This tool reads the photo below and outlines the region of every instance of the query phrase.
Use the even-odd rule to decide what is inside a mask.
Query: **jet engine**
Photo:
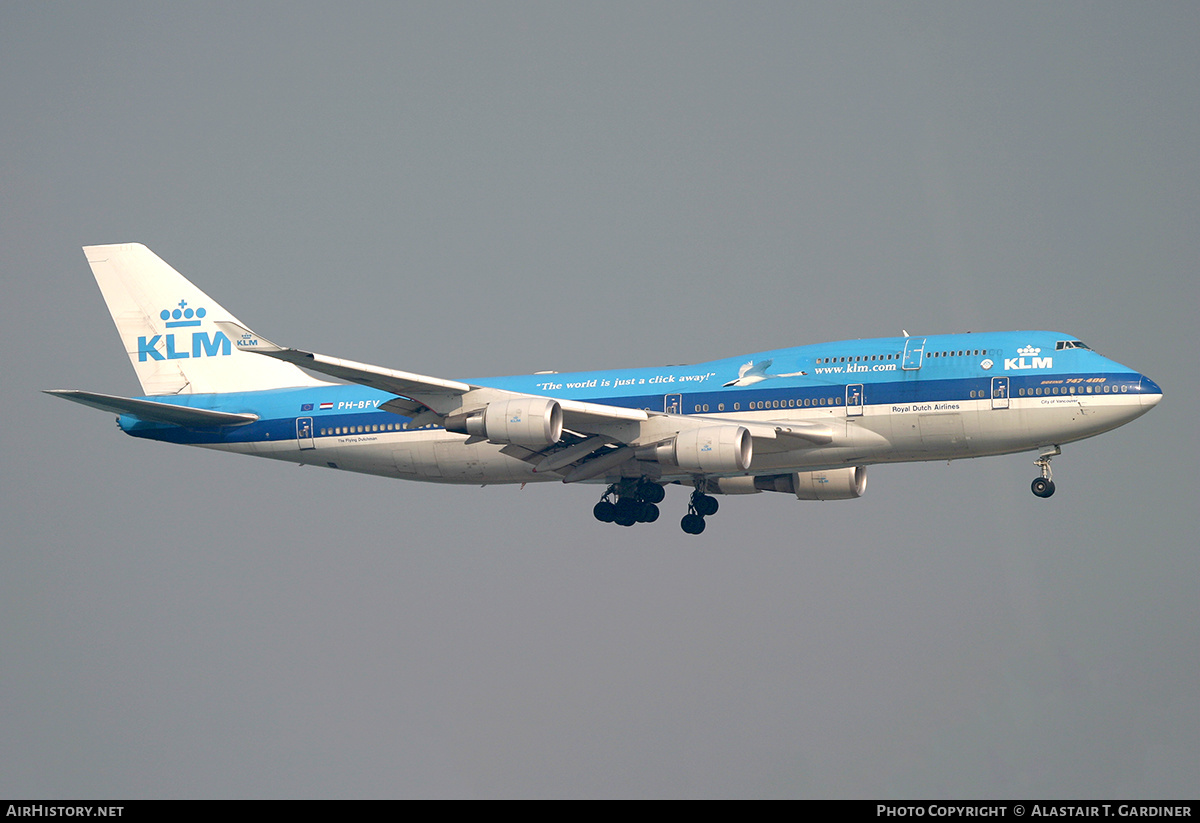
[[[522,397],[509,400],[491,403],[481,410],[448,416],[444,425],[447,431],[487,438],[491,441],[540,448],[556,443],[562,438],[563,414],[560,404],[552,398]]]
[[[831,500],[854,499],[862,496],[866,487],[866,467],[861,466],[825,471],[792,473],[779,475],[750,475],[707,479],[704,490],[709,494],[750,494],[766,491],[794,494],[799,500]]]
[[[752,437],[746,428],[739,426],[714,426],[679,433],[675,438],[654,448],[653,459],[664,465],[677,466],[686,470],[699,473],[745,471],[749,468],[752,457]]]
[[[795,494],[799,500],[842,500],[860,498],[866,490],[866,466],[858,466],[822,471],[794,473],[783,477],[791,487],[785,490]]]

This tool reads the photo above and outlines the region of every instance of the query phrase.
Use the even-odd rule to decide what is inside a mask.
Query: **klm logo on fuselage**
[[[231,355],[232,344],[225,334],[218,331],[212,336],[205,332],[196,331],[191,333],[190,344],[182,341],[182,348],[177,348],[176,333],[157,334],[151,337],[138,336],[138,362],[157,361]],[[191,327],[200,326],[207,312],[204,308],[193,309],[182,299],[176,309],[164,309],[158,314],[168,328]],[[159,350],[160,343],[165,342],[164,352]]]
[[[1041,349],[1027,346],[1018,350],[1019,358],[1006,358],[1004,362],[1004,370],[1049,369],[1053,367],[1053,357],[1039,357]]]

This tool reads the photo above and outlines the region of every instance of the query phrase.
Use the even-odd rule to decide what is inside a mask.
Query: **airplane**
[[[598,483],[607,487],[592,512],[597,520],[627,526],[658,519],[667,484],[692,488],[681,528],[698,535],[719,506],[716,496],[778,491],[801,500],[844,500],[862,497],[870,464],[943,460],[1038,451],[1032,494],[1046,499],[1056,492],[1049,463],[1063,445],[1110,431],[1146,413],[1162,400],[1163,390],[1148,377],[1101,355],[1071,335],[1046,330],[889,337],[805,345],[689,365],[456,380],[420,375],[281,346],[255,333],[142,244],[84,246],[88,261],[145,394],[127,397],[77,390],[47,390],[52,395],[116,414],[120,429],[136,437],[404,479],[453,484]]]

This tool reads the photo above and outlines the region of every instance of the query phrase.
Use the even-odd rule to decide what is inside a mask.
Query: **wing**
[[[634,459],[658,459],[657,447],[674,444],[687,431],[695,438],[703,429],[711,438],[718,429],[727,434],[744,429],[744,437],[752,438],[756,449],[767,452],[784,451],[832,442],[833,434],[829,426],[806,423],[736,422],[720,418],[673,414],[515,392],[380,367],[279,346],[237,324],[223,322],[216,325],[241,349],[288,362],[309,370],[398,395],[380,407],[413,418],[413,425],[436,424],[470,436],[474,441],[485,440],[503,445],[503,453],[533,464],[538,472],[558,472],[567,483],[596,477]],[[505,410],[495,418],[533,418],[532,408],[544,411],[548,421],[555,413],[551,407],[561,409],[561,427],[550,437],[497,435],[492,427],[492,409]],[[709,469],[700,463],[711,449],[695,446],[695,464],[682,465],[682,473],[708,473]],[[743,465],[727,464],[712,471],[740,473],[749,468],[748,450]]]
[[[234,323],[221,322],[216,324],[240,349],[292,363],[306,369],[397,395],[401,402],[390,401],[381,407],[402,414],[431,412],[431,416],[442,418],[476,409],[501,399],[513,399],[534,396],[386,368],[277,345]],[[636,424],[647,420],[650,415],[646,411],[558,398],[564,414],[564,425],[570,429],[587,433],[601,433],[600,428],[608,424]]]

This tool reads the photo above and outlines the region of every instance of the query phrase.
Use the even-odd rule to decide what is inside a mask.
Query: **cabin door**
[[[299,447],[302,450],[315,448],[315,444],[313,434],[313,421],[311,417],[296,418],[296,435]]]
[[[862,416],[863,412],[863,384],[851,384],[846,386],[846,412],[847,416]]]
[[[926,340],[924,337],[920,338],[910,337],[905,339],[905,346],[903,354],[902,365],[902,370],[916,370],[921,368]]]
[[[1009,408],[1010,401],[1009,396],[1009,377],[993,377],[991,387],[992,409],[1005,409]]]

